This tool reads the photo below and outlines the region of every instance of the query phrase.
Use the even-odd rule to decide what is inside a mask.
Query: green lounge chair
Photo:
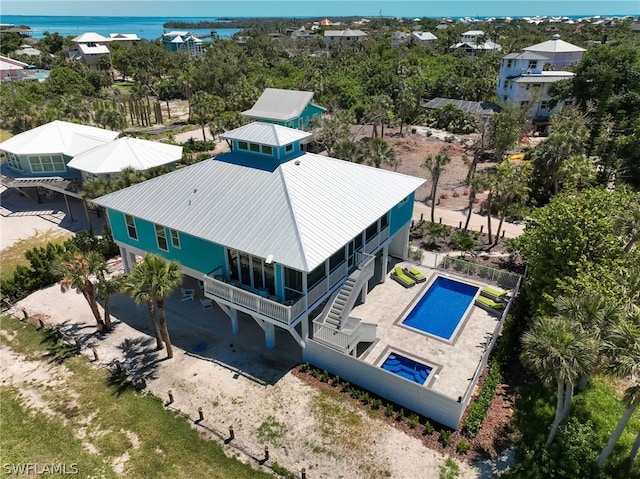
[[[414,267],[410,268],[412,269],[403,268],[403,272],[408,276],[418,283],[420,283],[425,282],[427,278],[418,270]]]
[[[393,279],[402,285],[408,288],[409,287],[415,286],[416,282],[415,280],[406,274],[404,272],[401,267],[397,266],[399,267],[395,267],[391,274],[391,278]]]
[[[505,307],[504,303],[494,301],[484,296],[481,295],[476,298],[476,304],[484,309],[490,308],[489,310],[501,311]]]
[[[507,297],[511,295],[511,290],[503,290],[495,288],[489,286],[485,286],[481,291],[481,295],[489,298],[495,301],[504,301]]]

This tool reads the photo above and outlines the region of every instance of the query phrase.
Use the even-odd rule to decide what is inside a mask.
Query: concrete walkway
[[[459,227],[461,221],[463,226],[467,216],[467,208],[456,210],[436,206],[434,216],[436,221],[454,227]],[[431,207],[424,203],[418,201],[414,202],[413,217],[415,221],[423,219],[429,222],[431,213]],[[486,234],[487,228],[487,216],[476,213],[472,213],[469,225],[469,229],[476,231],[482,231]],[[524,224],[517,224],[504,221],[502,228],[507,238],[514,238],[522,234],[524,230]],[[494,234],[499,224],[499,218],[492,217],[492,230]]]

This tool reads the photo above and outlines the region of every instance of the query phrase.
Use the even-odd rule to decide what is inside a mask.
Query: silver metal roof
[[[254,118],[262,118],[280,121],[287,121],[299,117],[304,110],[311,101],[315,93],[304,91],[270,88],[266,88],[260,97],[256,102],[251,109],[242,112],[243,115]]]
[[[502,109],[498,105],[488,102],[481,102],[453,99],[439,97],[429,101],[424,104],[424,107],[428,109],[439,109],[450,104],[468,114],[472,114],[491,115],[500,111]]]
[[[424,183],[423,179],[314,154],[305,153],[282,164],[250,155],[233,152],[178,170],[96,199],[94,203],[216,243],[264,258],[273,255],[273,261],[298,270],[310,272],[367,227]]]
[[[573,78],[574,74],[570,72],[544,72],[547,73],[556,73],[554,74],[527,74],[519,76],[512,80],[516,83],[532,83],[530,84],[539,83],[551,83],[566,79]]]
[[[276,147],[282,146],[310,138],[312,134],[304,131],[285,127],[274,124],[259,122],[254,122],[227,132],[221,135],[221,138],[244,141],[265,145]]]
[[[503,59],[512,60],[549,60],[549,58],[534,52],[529,52],[527,51],[522,53],[511,53],[504,56]]]

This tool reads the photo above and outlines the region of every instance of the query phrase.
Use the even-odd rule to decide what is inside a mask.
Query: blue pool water
[[[424,384],[429,375],[432,370],[432,368],[391,352],[382,365],[382,368],[395,374],[410,380],[419,384]]]
[[[404,325],[412,327],[441,338],[449,340],[477,292],[478,288],[442,277],[438,277],[419,301],[403,322]]]

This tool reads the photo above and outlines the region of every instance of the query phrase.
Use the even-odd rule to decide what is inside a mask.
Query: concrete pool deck
[[[428,278],[426,282],[407,289],[387,276],[385,283],[378,284],[368,293],[366,303],[357,305],[349,315],[377,325],[377,341],[359,358],[367,363],[380,366],[391,351],[398,353],[434,368],[425,384],[428,388],[455,399],[465,394],[500,318],[498,314],[492,314],[472,304],[451,342],[434,337],[402,325],[400,319],[404,317],[430,285],[436,276],[447,277],[468,284],[483,286],[469,279],[419,265],[418,269]],[[406,263],[399,263],[402,267]]]

